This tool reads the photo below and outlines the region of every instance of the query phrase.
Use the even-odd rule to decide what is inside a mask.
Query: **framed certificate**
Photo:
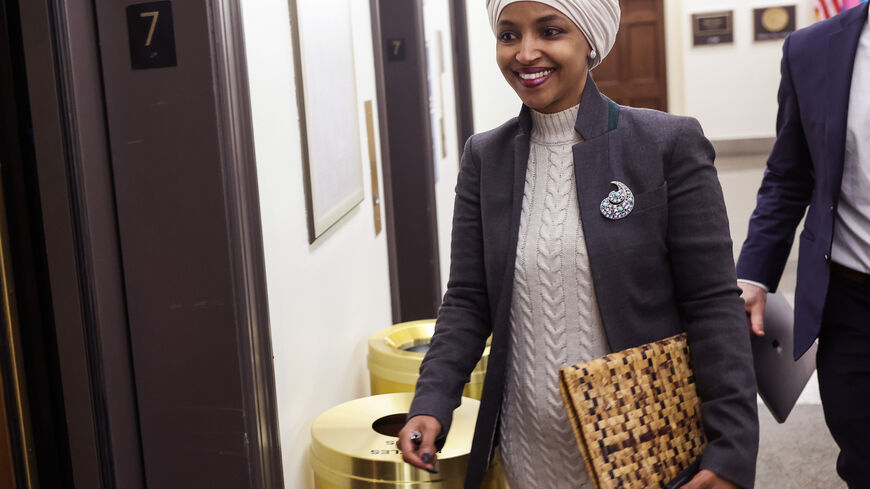
[[[693,42],[694,46],[733,43],[733,11],[722,11],[720,12],[700,13],[692,15],[692,22]]]
[[[362,156],[360,146],[360,128],[354,64],[350,0],[290,0],[292,33],[294,48],[297,97],[299,111],[309,244],[314,241],[362,201],[364,196]]]

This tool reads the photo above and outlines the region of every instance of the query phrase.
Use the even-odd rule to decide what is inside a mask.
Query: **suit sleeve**
[[[800,111],[789,62],[789,42],[792,38],[787,38],[784,44],[781,66],[781,80],[778,96],[777,136],[757,197],[756,207],[750,218],[748,234],[741,251],[737,266],[737,277],[765,284],[771,292],[775,292],[793,244],[795,229],[803,216],[812,194],[814,180],[810,155],[801,119]]]
[[[487,338],[491,333],[490,311],[486,285],[480,203],[480,165],[474,155],[472,136],[466,144],[461,160],[454,206],[450,274],[446,292],[438,314],[435,330],[429,349],[422,363],[413,401],[407,418],[423,414],[435,417],[442,424],[442,432],[437,445],[442,445],[451,425],[453,412],[460,404],[462,391],[483,352]]]
[[[714,153],[712,146],[705,137],[697,120],[685,118],[682,130],[666,168],[668,188],[668,223],[667,240],[677,302],[686,328],[701,407],[702,419],[708,445],[702,457],[701,468],[710,470],[744,488],[753,488],[758,444],[758,425],[755,381],[748,330],[734,270],[733,252],[724,199],[713,163]]]

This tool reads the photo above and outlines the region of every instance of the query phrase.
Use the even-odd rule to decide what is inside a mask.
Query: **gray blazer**
[[[573,147],[577,194],[598,305],[610,347],[615,352],[687,331],[702,409],[703,424],[709,441],[701,465],[745,488],[753,488],[758,441],[756,394],[748,329],[733,264],[732,246],[722,192],[713,163],[714,152],[696,120],[655,111],[619,106],[600,93],[590,76],[587,82],[575,127],[584,140]],[[465,145],[456,190],[449,281],[429,350],[423,362],[409,417],[426,413],[440,420],[443,429],[439,442],[443,444],[463,388],[491,333],[493,340],[464,488],[478,489],[488,467],[496,443],[509,343],[509,320],[520,215],[529,150],[531,119],[527,106],[518,116],[498,128],[472,136]],[[624,183],[635,193],[635,208],[626,218],[613,221],[602,217],[599,207],[615,179]]]

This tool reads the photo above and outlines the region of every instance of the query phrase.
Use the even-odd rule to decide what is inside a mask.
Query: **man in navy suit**
[[[870,29],[867,2],[832,18],[791,34],[784,43],[778,101],[777,136],[758,195],[748,234],[737,265],[737,274],[754,334],[763,335],[762,317],[767,293],[776,289],[792,245],[796,228],[809,205],[800,241],[796,294],[794,358],[798,358],[819,338],[817,363],[821,395],[827,424],[840,449],[837,471],[851,488],[870,488]]]

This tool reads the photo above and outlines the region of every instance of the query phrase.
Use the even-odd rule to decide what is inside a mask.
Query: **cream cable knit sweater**
[[[575,489],[592,487],[571,430],[558,388],[558,368],[596,358],[608,353],[608,346],[598,309],[591,276],[576,191],[572,145],[582,140],[573,128],[579,105],[555,114],[544,114],[532,111],[533,125],[520,224],[511,311],[511,338],[500,432],[500,452],[511,489]]]

